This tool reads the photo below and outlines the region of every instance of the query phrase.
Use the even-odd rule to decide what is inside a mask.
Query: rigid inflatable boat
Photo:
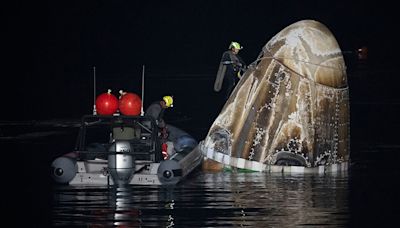
[[[128,116],[127,115],[85,115],[82,119],[76,146],[74,151],[56,158],[51,165],[51,175],[56,183],[74,185],[125,185],[129,184],[146,185],[160,185],[177,184],[202,163],[203,156],[198,147],[197,141],[184,131],[171,125],[167,126],[169,133],[167,141],[161,142],[155,120],[151,117],[141,116]],[[162,155],[162,147],[168,153],[167,157]]]

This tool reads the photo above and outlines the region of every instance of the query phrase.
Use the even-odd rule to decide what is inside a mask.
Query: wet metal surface
[[[316,21],[304,20],[290,25],[274,36],[263,48],[259,56],[246,72],[235,89],[211,127],[207,136],[204,141],[205,153],[211,160],[216,160],[214,154],[209,151],[228,155],[229,165],[259,171],[265,171],[264,165],[282,165],[312,167],[324,165],[340,164],[349,160],[350,148],[350,122],[349,91],[347,80],[346,68],[341,50],[333,34],[322,24]],[[239,158],[243,160],[242,165],[235,161]]]

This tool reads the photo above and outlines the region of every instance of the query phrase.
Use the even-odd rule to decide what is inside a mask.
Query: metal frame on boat
[[[153,118],[144,116],[134,116],[114,115],[110,116],[96,115],[87,115],[82,118],[81,125],[76,145],[75,151],[64,155],[55,159],[52,163],[52,176],[56,183],[75,185],[124,185],[128,184],[151,185],[159,185],[176,184],[202,163],[203,156],[198,147],[197,143],[193,144],[194,138],[186,145],[188,135],[179,136],[166,142],[168,145],[168,158],[164,159],[161,149],[161,141],[158,135],[158,128]]]

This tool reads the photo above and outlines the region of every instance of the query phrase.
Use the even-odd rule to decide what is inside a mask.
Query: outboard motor
[[[68,157],[63,156],[57,158],[53,161],[51,165],[52,175],[53,180],[59,183],[63,184],[67,184],[75,177],[78,170],[76,159]]]
[[[108,156],[108,167],[112,178],[115,185],[122,185],[129,184],[133,176],[135,170],[134,157],[130,154],[131,148],[129,141],[115,141],[109,149],[110,154]]]

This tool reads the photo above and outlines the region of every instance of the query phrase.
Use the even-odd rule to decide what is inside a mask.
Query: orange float
[[[133,93],[126,92],[120,91],[121,97],[120,95],[119,102],[119,110],[121,114],[126,115],[140,115],[141,111],[142,103],[141,99],[137,94]]]
[[[96,106],[96,110],[99,115],[113,115],[118,109],[118,100],[116,96],[112,94],[111,95],[111,90],[110,91],[109,89],[107,93],[100,94],[96,99],[96,103],[95,101]]]

